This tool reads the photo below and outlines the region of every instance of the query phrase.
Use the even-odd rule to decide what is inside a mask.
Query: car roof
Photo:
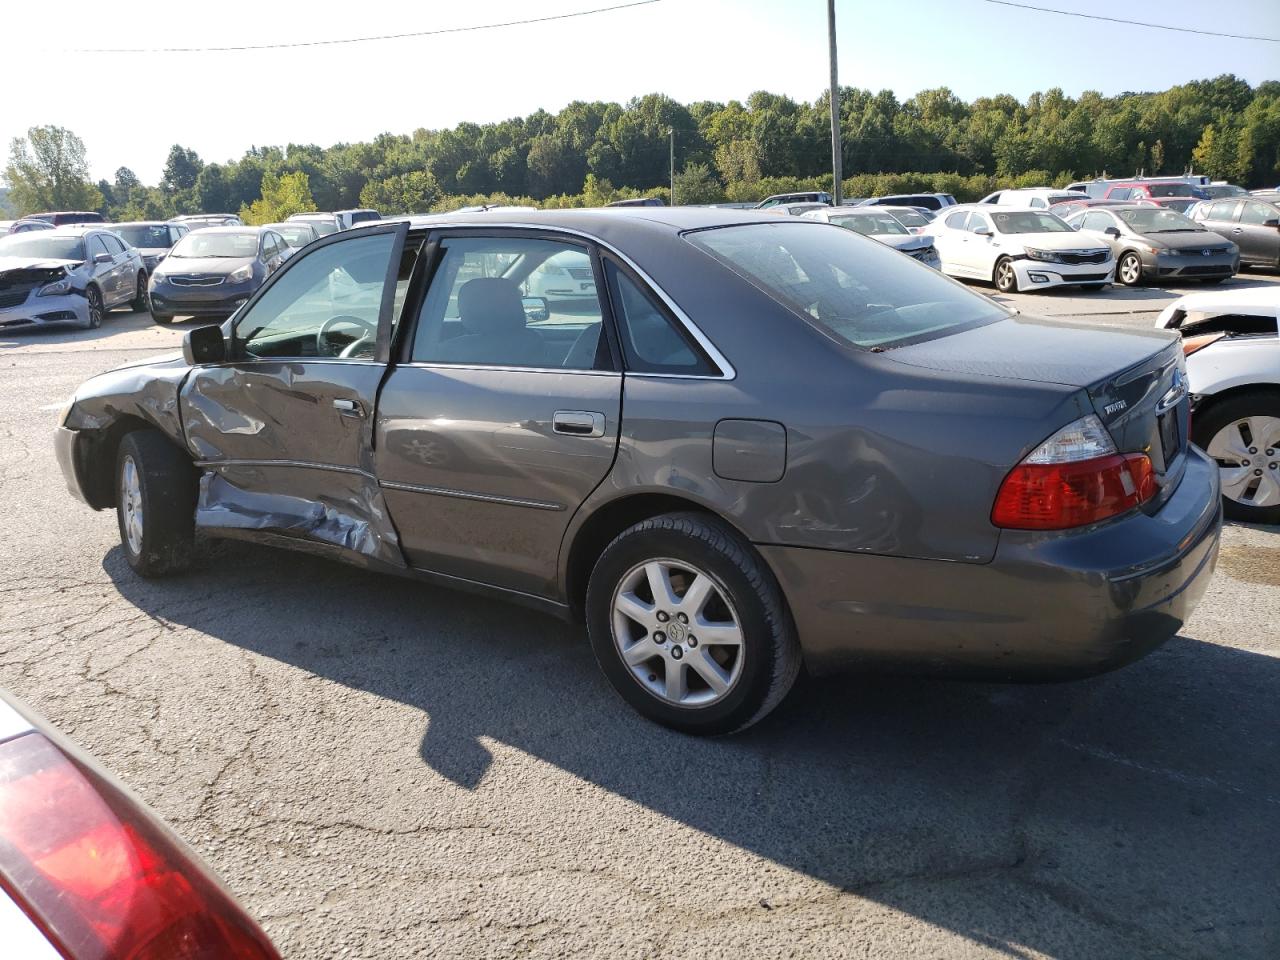
[[[741,210],[722,208],[678,207],[635,207],[587,208],[529,211],[501,211],[466,213],[415,215],[406,218],[414,229],[443,225],[489,226],[499,225],[574,230],[590,233],[603,229],[614,231],[634,225],[638,233],[648,230],[661,229],[671,233],[753,223],[775,224],[781,221],[778,215],[767,210]],[[359,224],[354,229],[375,229],[379,223]],[[782,222],[802,220],[797,218],[783,218]]]
[[[226,234],[251,232],[256,233],[260,233],[267,228],[265,227],[251,225],[234,224],[215,227],[211,227],[198,231],[199,236],[203,236],[211,234]]]
[[[87,224],[82,226],[97,226],[112,229],[119,226],[167,226],[171,225],[171,221],[159,220],[143,220],[141,221],[124,221],[112,222],[104,224]]]

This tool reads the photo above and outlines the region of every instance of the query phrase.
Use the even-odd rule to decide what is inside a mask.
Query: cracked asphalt
[[[0,684],[26,700],[119,776],[203,854],[289,957],[648,957],[1219,958],[1275,960],[1280,943],[1280,532],[1234,525],[1226,529],[1218,574],[1184,633],[1144,661],[1102,678],[1059,686],[1003,686],[864,676],[804,683],[770,720],[739,737],[699,742],[641,722],[607,688],[582,637],[556,621],[513,607],[249,544],[212,544],[197,573],[164,583],[135,578],[121,556],[113,514],[90,512],[66,493],[48,442],[60,402],[93,372],[176,346],[186,325],[161,330],[139,315],[111,314],[102,331],[0,331],[0,563]],[[1160,297],[1125,305],[1127,291],[1108,296],[1019,298],[1050,314],[1147,326]]]

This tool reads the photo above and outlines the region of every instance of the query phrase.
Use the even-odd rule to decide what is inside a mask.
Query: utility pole
[[[669,198],[671,207],[675,205],[675,174],[674,151],[674,142],[675,132],[674,127],[669,128],[670,142],[670,159],[669,163],[670,183],[670,194]]]
[[[833,204],[839,207],[843,201],[842,178],[842,147],[841,138],[839,93],[837,65],[837,49],[835,15],[835,0],[827,0],[829,44],[831,132],[833,176]]]

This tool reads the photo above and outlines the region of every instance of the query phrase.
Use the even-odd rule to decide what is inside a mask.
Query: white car
[[[1000,292],[1007,293],[1074,285],[1096,290],[1107,287],[1114,279],[1115,263],[1109,246],[1082,238],[1061,219],[1045,211],[974,205],[968,205],[943,211],[930,227],[944,273],[957,278],[975,279],[994,283]]]
[[[1086,199],[1087,195],[1081,192],[1046,188],[1015,188],[994,192],[978,202],[984,204],[1039,209],[1047,209],[1058,203]]]
[[[802,213],[803,218],[827,222],[875,239],[935,269],[940,269],[940,262],[931,236],[926,234],[913,234],[896,216],[879,207],[852,208],[838,208],[829,207]]]
[[[531,272],[524,284],[524,295],[528,297],[541,297],[548,301],[567,300],[596,297],[595,277],[590,262],[581,253],[574,251],[565,251],[549,258]]]
[[[1181,331],[1193,411],[1191,439],[1218,461],[1226,516],[1249,522],[1280,524],[1280,290],[1280,284],[1188,295],[1168,306],[1156,319],[1156,327]]]

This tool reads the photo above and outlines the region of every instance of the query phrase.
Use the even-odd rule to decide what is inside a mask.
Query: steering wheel
[[[319,329],[316,335],[316,347],[318,356],[345,356],[349,350],[356,345],[376,339],[377,325],[362,318],[349,315],[340,315],[326,320]],[[355,325],[364,332],[336,354],[330,352],[327,336],[334,328],[343,324]]]

